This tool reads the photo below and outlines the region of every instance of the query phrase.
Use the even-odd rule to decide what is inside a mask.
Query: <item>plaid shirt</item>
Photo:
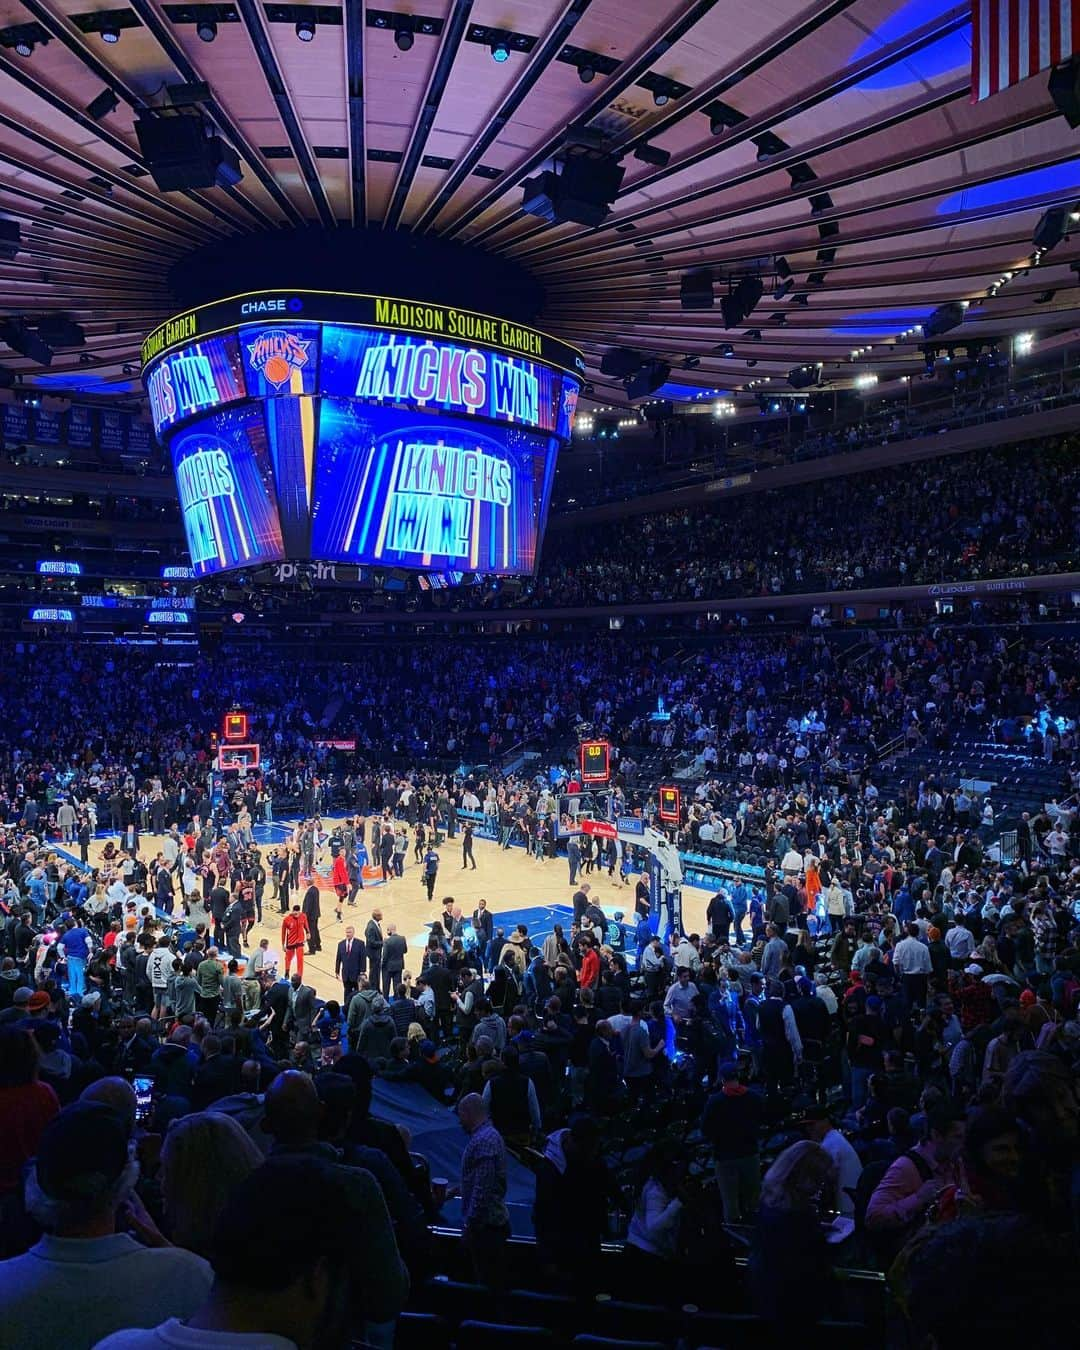
[[[485,1121],[471,1135],[462,1158],[462,1202],[464,1227],[501,1227],[509,1222],[505,1200],[507,1186],[506,1165],[506,1150],[501,1136],[491,1121]]]
[[[1058,935],[1057,926],[1053,918],[1045,914],[1034,919],[1033,928],[1037,953],[1044,958],[1052,958],[1056,955],[1058,944]]]

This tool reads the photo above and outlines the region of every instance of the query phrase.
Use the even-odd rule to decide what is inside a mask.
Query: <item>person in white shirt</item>
[[[296,1154],[270,1160],[233,1191],[220,1219],[219,1232],[227,1233],[230,1241],[217,1244],[212,1287],[199,1306],[183,1319],[176,1317],[146,1328],[118,1331],[101,1341],[97,1350],[322,1350],[348,1344],[355,1325],[365,1327],[360,1309],[371,1295],[376,1276],[366,1277],[363,1265],[355,1256],[354,1209],[343,1201],[339,1173],[354,1170],[335,1168],[322,1159]],[[391,1345],[395,1323],[368,1323],[364,1340],[371,1345]],[[272,1195],[280,1211],[269,1224],[257,1197]]]
[[[900,977],[905,1000],[909,1007],[925,1007],[928,979],[932,972],[932,964],[928,947],[920,938],[918,923],[910,923],[905,926],[906,935],[896,945],[893,952],[893,968]]]
[[[664,1012],[678,1022],[689,1020],[693,1011],[693,1000],[699,992],[696,985],[689,980],[690,972],[687,966],[678,967],[676,982],[669,987],[663,1003]]]
[[[110,905],[123,905],[130,897],[131,893],[121,878],[117,877],[109,886],[106,893],[109,899]]]
[[[815,994],[825,1005],[830,1016],[835,1016],[839,1008],[837,997],[829,984],[829,977],[824,971],[820,971],[815,974]]]
[[[153,991],[154,1003],[150,1018],[157,1020],[165,1015],[167,1003],[167,996],[169,977],[173,971],[174,956],[167,937],[162,937],[147,959],[146,970]]]
[[[803,869],[803,857],[795,848],[789,848],[782,859],[781,870],[786,877],[796,877]]]
[[[678,1225],[683,1205],[673,1180],[653,1176],[646,1181],[631,1220],[627,1236],[627,1244],[653,1256],[675,1259],[677,1253]],[[673,1168],[664,1168],[665,1172],[673,1172]]]
[[[78,1102],[67,1107],[47,1125],[26,1182],[26,1209],[45,1234],[27,1253],[0,1263],[0,1321],[18,1350],[89,1350],[105,1337],[133,1323],[151,1325],[171,1316],[186,1318],[198,1309],[211,1290],[212,1270],[201,1257],[165,1242],[134,1192],[140,1166],[129,1158],[129,1126],[113,1109],[99,1102]],[[125,1226],[143,1234],[148,1246],[116,1228],[120,1209],[126,1209]]]
[[[671,959],[676,972],[683,967],[693,974],[696,974],[701,965],[700,955],[697,949],[685,935],[673,935],[671,946]]]
[[[855,1210],[854,1193],[863,1169],[863,1165],[853,1147],[841,1132],[835,1128],[826,1107],[816,1105],[809,1108],[803,1118],[806,1137],[819,1145],[828,1153],[834,1164],[835,1188],[832,1207],[842,1216],[853,1217]]]
[[[959,915],[954,926],[949,929],[945,936],[945,942],[951,958],[955,961],[965,960],[973,954],[976,945],[973,934],[963,923]]]

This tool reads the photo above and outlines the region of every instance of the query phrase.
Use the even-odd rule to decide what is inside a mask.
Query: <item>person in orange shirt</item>
[[[806,913],[811,914],[816,912],[818,896],[822,888],[819,867],[816,861],[809,861],[806,865],[805,879],[806,899]]]
[[[293,959],[296,958],[298,975],[303,976],[304,954],[304,946],[309,934],[308,918],[303,914],[299,905],[294,905],[291,912],[285,915],[282,921],[281,939],[285,954],[285,975],[289,975]]]

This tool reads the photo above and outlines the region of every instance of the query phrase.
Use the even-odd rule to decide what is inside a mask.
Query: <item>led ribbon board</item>
[[[374,297],[321,293],[270,293],[232,298],[182,315],[154,331],[144,345],[144,377],[156,430],[172,454],[195,577],[260,563],[309,558],[407,568],[449,578],[467,571],[513,575],[534,572],[545,523],[558,446],[570,436],[584,362],[578,352],[534,329],[455,308]]]
[[[164,353],[246,325],[312,322],[350,324],[378,328],[388,332],[415,333],[468,346],[478,346],[536,360],[582,378],[585,370],[583,354],[576,348],[528,326],[452,306],[409,301],[394,297],[330,292],[267,291],[229,297],[173,317],[151,332],[143,343],[141,356],[144,372]]]

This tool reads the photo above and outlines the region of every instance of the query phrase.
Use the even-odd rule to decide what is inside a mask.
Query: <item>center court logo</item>
[[[283,328],[271,328],[262,331],[248,346],[249,362],[254,371],[261,374],[277,390],[289,381],[294,371],[298,371],[308,364],[308,350],[312,341],[299,338],[295,333]]]

